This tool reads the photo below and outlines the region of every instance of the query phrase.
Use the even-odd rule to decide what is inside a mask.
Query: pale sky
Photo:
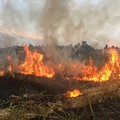
[[[84,40],[96,47],[104,47],[106,43],[107,44],[112,45],[112,44],[120,46],[120,1],[118,0],[69,0],[72,2],[68,2],[69,6],[68,13],[69,11],[69,16],[65,18],[61,18],[60,22],[55,21],[55,24],[57,23],[57,27],[56,27],[54,31],[47,31],[49,35],[57,39],[59,44],[73,44],[73,45]],[[44,43],[43,38],[44,40],[44,36],[42,32],[41,32],[44,28],[39,23],[41,19],[41,13],[44,13],[43,8],[45,4],[45,0],[0,0],[0,33],[3,33],[11,35],[16,37],[15,44],[31,43],[35,44]],[[54,17],[58,17],[60,15],[58,14],[54,15],[55,10],[54,12],[49,14]],[[57,10],[57,8],[55,8],[58,13],[62,10]],[[1,40],[3,40],[2,36],[0,36]],[[56,25],[53,25],[52,27],[55,27]],[[27,39],[25,39],[25,36],[27,36]],[[49,25],[51,26],[51,24],[47,23]],[[66,7],[68,7],[67,4]],[[51,0],[46,0],[49,1]],[[48,19],[49,21],[49,16]]]

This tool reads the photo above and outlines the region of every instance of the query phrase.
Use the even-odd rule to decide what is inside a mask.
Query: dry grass
[[[16,104],[11,104],[11,101],[9,101],[9,104],[0,110],[0,120],[119,120],[120,116],[120,97],[113,98],[109,99],[106,98],[103,102],[94,104],[90,104],[81,108],[67,109],[61,109],[60,104],[53,104],[50,103],[48,99],[51,99],[51,96],[47,96],[43,94],[35,94],[31,95],[27,98],[25,98],[20,102]],[[54,102],[56,101],[59,103],[59,99],[57,99],[55,98]],[[53,97],[52,100],[53,102]],[[59,96],[58,98],[60,98]]]

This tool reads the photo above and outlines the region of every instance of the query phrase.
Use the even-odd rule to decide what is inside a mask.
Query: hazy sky
[[[2,33],[2,35],[0,35],[0,41],[5,42],[3,45],[5,46],[7,42],[4,41],[9,41],[12,39],[8,40],[7,37],[3,37],[3,33],[15,37],[11,44],[25,44],[29,43],[36,44],[46,43],[51,44],[55,42],[55,43],[60,44],[73,44],[73,45],[84,40],[88,41],[89,44],[91,44],[96,47],[104,47],[106,43],[107,44],[112,45],[112,44],[116,45],[120,47],[120,1],[118,0],[55,0],[4,0],[0,0],[0,33]],[[50,40],[47,39],[50,38]]]

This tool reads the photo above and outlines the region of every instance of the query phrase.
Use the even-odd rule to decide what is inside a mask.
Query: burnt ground
[[[86,89],[95,87],[99,86],[99,83],[96,83],[88,81],[77,81],[73,80],[69,81],[66,81],[59,76],[61,75],[57,75],[52,79],[47,78],[43,77],[39,77],[30,75],[24,75],[15,73],[16,75],[16,77],[14,78],[7,76],[1,76],[0,79],[0,97],[1,99],[5,99],[7,98],[11,95],[21,96],[25,94],[29,94],[36,93],[44,91],[46,92],[46,94],[52,95],[56,95],[66,93],[66,91],[72,90],[75,89]],[[23,77],[23,76],[26,78],[19,79],[18,75]]]
[[[55,84],[58,82],[45,78],[39,78],[40,80],[36,82],[36,81],[33,80],[31,81],[25,79],[23,80],[24,79],[20,80],[22,79],[13,78],[5,76],[1,76],[0,79],[0,98],[2,99],[6,99],[11,95],[22,96],[24,94],[28,94],[28,93],[30,94],[42,91],[46,91],[47,94],[58,94],[58,93],[60,94],[67,91],[68,88],[66,87],[68,85],[65,85],[65,87],[64,88],[60,86],[57,85],[59,84]]]
[[[46,115],[47,110],[44,111],[43,114],[39,113],[39,111],[42,111],[38,109],[38,107],[36,111],[36,104],[37,102],[41,103],[52,101],[59,100],[60,95],[57,95],[67,91],[69,85],[65,85],[65,88],[56,86],[57,84],[54,83],[54,87],[52,90],[53,84],[51,84],[51,86],[32,81],[22,80],[14,78],[10,78],[5,76],[1,77],[0,78],[0,108],[3,109],[10,108],[10,110],[14,110],[8,118],[1,118],[1,120],[46,120],[119,120],[120,118],[120,97],[113,98],[109,99],[105,99],[104,102],[88,105],[82,108],[68,109],[59,111],[57,110],[52,113]],[[24,100],[21,101],[23,102],[12,103],[12,106],[10,101],[9,96],[13,95],[22,97],[25,94],[33,95],[32,97],[28,97]],[[30,110],[35,111],[35,112],[37,115],[31,117],[27,117],[23,116],[24,112],[28,111],[26,110]],[[86,83],[86,88],[90,88],[93,83],[87,82],[80,82],[81,86],[85,85]],[[78,83],[73,82],[69,84],[71,84],[76,84],[77,86]],[[94,83],[94,87],[98,85]],[[31,104],[31,100],[32,102],[32,107]],[[42,78],[40,79],[44,79],[46,78]],[[46,92],[45,93],[45,94],[42,93]],[[37,99],[36,97],[37,94]]]

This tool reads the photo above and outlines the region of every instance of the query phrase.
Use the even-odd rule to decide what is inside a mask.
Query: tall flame
[[[81,72],[82,76],[80,79],[78,75],[77,77],[75,74],[74,78],[76,78],[78,80],[83,80],[92,81],[96,81],[101,82],[106,81],[110,79],[110,77],[114,77],[113,78],[117,75],[117,79],[118,78],[120,77],[120,60],[117,52],[116,49],[110,49],[109,51],[110,57],[108,62],[106,63],[105,64],[102,68],[101,70],[97,70],[99,69],[93,65],[93,61],[91,57],[90,60],[89,65],[84,66],[84,68]]]
[[[24,50],[26,53],[25,61],[19,66],[19,69],[20,73],[25,74],[31,74],[37,76],[44,76],[49,78],[53,77],[55,73],[53,67],[50,65],[48,66],[43,63],[43,58],[44,58],[43,54],[41,54],[35,51],[35,52],[30,51],[27,45],[26,47],[25,45]]]
[[[109,59],[109,62],[104,65],[100,73],[101,75],[101,76],[100,80],[105,81],[105,80],[109,80],[111,78],[109,77],[114,77],[115,72],[116,73],[119,74],[120,70],[119,72],[120,66],[119,57],[117,51],[114,49],[110,49],[109,52],[111,56]]]
[[[90,56],[90,60],[89,65],[85,66],[83,71],[82,72],[83,77],[81,78],[84,80],[93,80],[97,81],[98,80],[97,75],[97,71],[98,73],[97,66],[96,68],[93,64],[93,61],[91,57]]]
[[[116,49],[109,49],[108,51],[109,55],[109,59],[107,63],[105,63],[101,69],[99,69],[95,66],[94,66],[92,58],[90,58],[89,64],[81,67],[81,64],[75,63],[77,64],[72,64],[68,63],[68,69],[70,69],[74,72],[73,73],[70,77],[69,74],[69,72],[67,71],[65,66],[63,64],[59,63],[56,65],[55,63],[54,67],[50,62],[45,63],[44,60],[44,55],[35,51],[30,51],[28,47],[29,46],[24,46],[24,50],[26,54],[25,59],[24,61],[17,66],[19,72],[23,74],[29,74],[37,76],[52,78],[55,74],[55,70],[60,69],[61,73],[62,71],[64,75],[65,78],[66,76],[66,80],[72,80],[70,79],[80,80],[93,81],[97,82],[101,82],[109,80],[110,78],[114,79],[116,78],[120,78],[120,59],[118,53]],[[7,57],[8,63],[7,70],[2,71],[1,69],[0,73],[1,77],[3,75],[5,71],[13,72],[14,70],[13,65],[14,67],[13,60],[10,56]]]

